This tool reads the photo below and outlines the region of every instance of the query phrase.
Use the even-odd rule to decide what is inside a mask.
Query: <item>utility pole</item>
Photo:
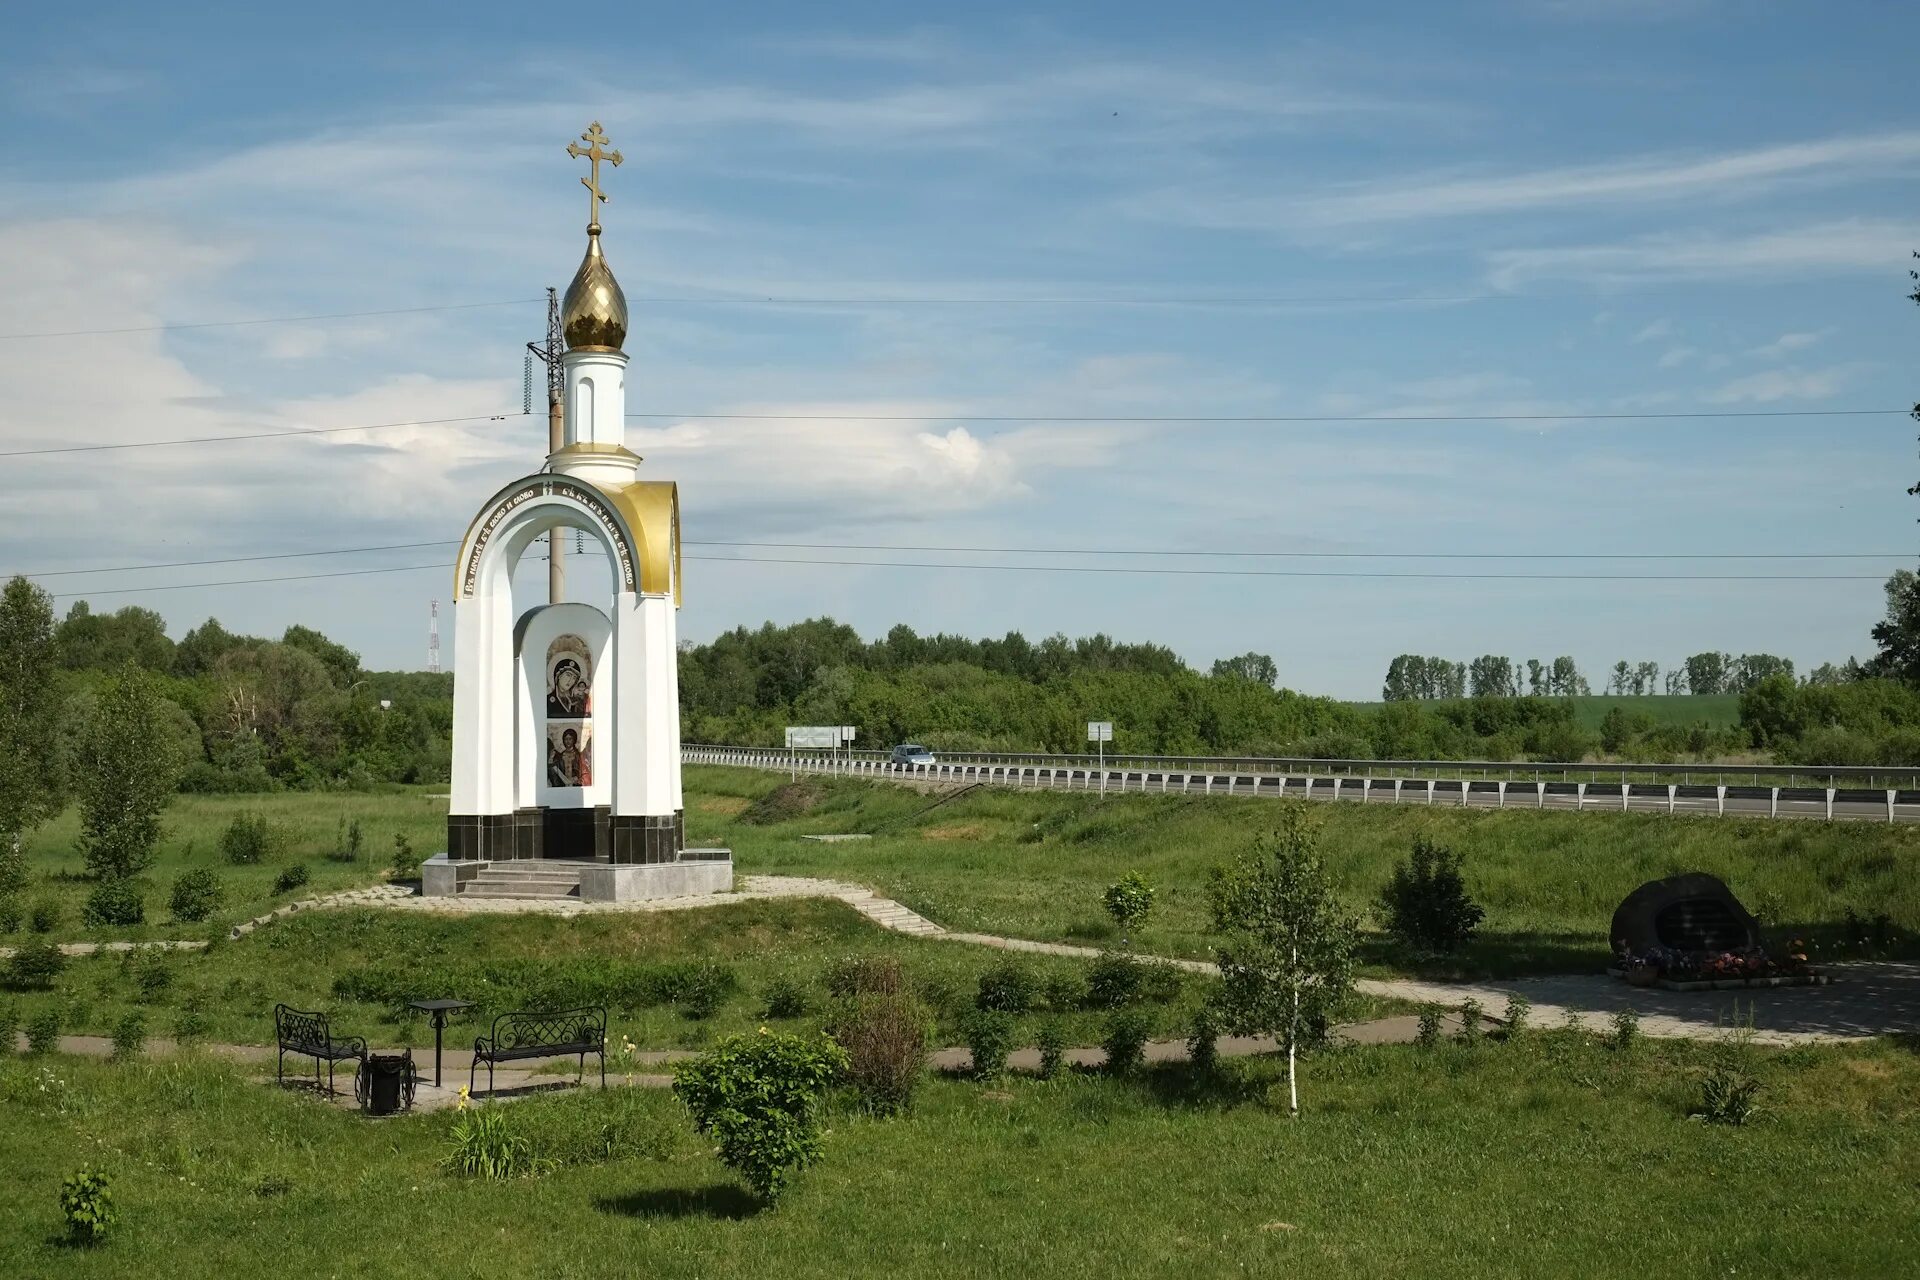
[[[547,287],[547,335],[542,343],[527,343],[528,351],[545,364],[548,411],[549,455],[558,452],[564,444],[562,398],[564,389],[563,346],[557,290],[553,287]],[[550,603],[563,603],[565,595],[561,526],[557,524],[548,529]]]
[[[441,671],[437,603],[437,599],[431,602],[428,644],[428,672],[437,674]]]

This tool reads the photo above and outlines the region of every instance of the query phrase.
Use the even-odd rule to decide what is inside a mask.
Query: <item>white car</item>
[[[936,763],[935,756],[927,747],[917,744],[902,744],[894,747],[891,752],[890,761],[896,765],[930,766]]]

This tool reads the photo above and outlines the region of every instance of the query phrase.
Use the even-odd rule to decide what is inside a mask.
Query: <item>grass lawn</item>
[[[1100,905],[1101,890],[1127,870],[1138,870],[1160,887],[1153,915],[1134,941],[1147,952],[1207,956],[1206,876],[1265,830],[1273,802],[1246,799],[1032,792],[982,788],[932,808],[938,798],[889,784],[847,780],[806,781],[782,820],[759,824],[752,806],[788,783],[784,775],[700,766],[687,771],[689,838],[732,846],[742,871],[833,876],[873,885],[949,928],[1100,944],[1114,935]],[[1920,832],[1909,827],[1626,814],[1480,811],[1348,803],[1319,806],[1322,851],[1352,908],[1364,913],[1393,866],[1423,834],[1462,853],[1469,890],[1488,912],[1475,942],[1458,960],[1436,963],[1393,953],[1377,939],[1367,954],[1372,969],[1479,978],[1602,968],[1612,913],[1627,893],[1644,881],[1694,869],[1719,875],[1764,922],[1817,940],[1817,954],[1835,955],[1846,937],[1845,916],[1886,916],[1893,954],[1920,954]],[[798,838],[823,832],[872,832],[872,840],[824,844]]]
[[[1920,1238],[1912,1194],[1920,1175],[1920,1055],[1894,1043],[1760,1054],[1763,1114],[1743,1129],[1689,1121],[1706,1049],[1653,1043],[1624,1054],[1564,1032],[1539,1032],[1515,1045],[1359,1048],[1309,1059],[1304,1068],[1305,1115],[1293,1122],[1267,1102],[1273,1063],[1233,1064],[1225,1084],[1202,1088],[1179,1068],[1124,1082],[1086,1074],[1055,1082],[931,1083],[906,1118],[878,1121],[835,1104],[823,1163],[802,1174],[778,1208],[762,1211],[713,1158],[669,1093],[646,1089],[570,1095],[502,1107],[550,1171],[505,1183],[462,1179],[439,1169],[453,1115],[371,1122],[250,1081],[240,1068],[213,1062],[0,1061],[0,1201],[8,1206],[0,1275],[91,1278],[208,1275],[819,1277],[928,1275],[1446,1277],[1604,1275],[1837,1277],[1910,1275]],[[119,1220],[106,1243],[82,1250],[59,1242],[58,1182],[86,1162],[108,1171]]]

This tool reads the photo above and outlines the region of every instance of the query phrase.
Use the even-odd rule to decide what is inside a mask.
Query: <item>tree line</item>
[[[1437,657],[1403,653],[1390,662],[1381,695],[1388,702],[1473,697],[1567,697],[1592,695],[1592,688],[1572,656],[1518,661],[1499,655],[1483,655],[1465,663]],[[1658,662],[1620,660],[1606,673],[1603,695],[1631,696],[1744,693],[1774,675],[1794,676],[1792,660],[1764,653],[1735,655],[1710,650],[1689,657],[1663,674]],[[1809,684],[1834,685],[1864,676],[1859,664],[1850,660],[1845,668],[1823,663],[1807,677]]]

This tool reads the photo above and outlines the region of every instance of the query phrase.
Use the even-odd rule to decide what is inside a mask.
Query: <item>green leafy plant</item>
[[[1440,1043],[1443,1020],[1443,1012],[1439,1006],[1434,1004],[1427,1004],[1422,1007],[1418,1016],[1416,1035],[1416,1042],[1420,1047],[1430,1049],[1437,1047]]]
[[[1460,1011],[1462,1041],[1470,1045],[1479,1043],[1482,1038],[1483,1028],[1484,1008],[1479,1001],[1471,998],[1462,1003]]]
[[[10,1001],[0,1004],[0,1057],[9,1056],[15,1052],[20,1021],[19,1009]]]
[[[528,1175],[536,1171],[528,1138],[515,1129],[502,1109],[492,1105],[480,1107],[463,1106],[449,1133],[450,1150],[443,1160],[444,1167],[457,1174],[491,1180],[503,1180]]]
[[[907,1111],[926,1071],[929,1032],[927,1015],[908,994],[899,992],[856,995],[845,1000],[829,1026],[830,1035],[847,1053],[846,1077],[867,1109],[877,1114],[896,1114]]]
[[[110,879],[97,884],[90,892],[83,909],[83,921],[91,927],[136,925],[144,922],[144,901],[142,895],[129,879]]]
[[[1040,1000],[1040,986],[1032,971],[1027,966],[1014,962],[1008,962],[990,969],[980,977],[975,1002],[977,1009],[1016,1014],[1028,1013]]]
[[[1129,1075],[1138,1070],[1144,1061],[1144,1051],[1149,1035],[1149,1022],[1139,1011],[1122,1009],[1109,1016],[1103,1042],[1106,1055],[1105,1069],[1113,1075]]]
[[[28,1042],[28,1054],[35,1056],[42,1056],[57,1049],[61,1028],[61,1017],[58,1009],[49,1003],[37,1010],[27,1019],[25,1029]]]
[[[1442,954],[1454,952],[1466,943],[1486,913],[1467,894],[1458,854],[1421,836],[1415,840],[1410,859],[1397,864],[1380,895],[1379,906],[1389,934],[1414,950]]]
[[[1290,1116],[1299,1114],[1297,1059],[1301,1048],[1322,1041],[1332,1020],[1351,993],[1358,928],[1340,906],[1323,863],[1316,854],[1314,827],[1305,801],[1285,801],[1278,806],[1278,828],[1271,838],[1249,850],[1232,866],[1218,870],[1209,888],[1215,928],[1223,938],[1214,946],[1222,980],[1215,999],[1226,1029],[1237,1034],[1273,1034],[1286,1054]]]
[[[145,1048],[146,1036],[146,1022],[143,1014],[135,1010],[127,1012],[115,1025],[112,1036],[112,1058],[116,1061],[128,1061],[140,1056]]]
[[[198,1001],[189,1001],[181,1006],[176,1015],[173,1026],[173,1036],[176,1042],[184,1047],[204,1041],[210,1028],[203,1008]]]
[[[185,762],[168,713],[179,710],[160,693],[154,678],[135,667],[110,678],[99,690],[96,707],[81,738],[75,770],[81,822],[81,846],[88,871],[101,881],[124,880],[150,866],[162,831],[160,817],[171,800]]]
[[[309,880],[309,870],[304,864],[294,863],[281,869],[276,878],[272,892],[276,895],[287,893],[306,885]]]
[[[762,1014],[765,1018],[784,1020],[803,1016],[807,1011],[809,1002],[805,984],[793,978],[782,976],[770,980],[763,994]]]
[[[1127,946],[1133,929],[1143,923],[1154,905],[1155,889],[1140,873],[1131,871],[1106,889],[1103,899],[1105,910],[1120,930],[1122,947]]]
[[[1743,1126],[1759,1112],[1758,1096],[1762,1086],[1753,1071],[1754,1028],[1751,1007],[1744,1018],[1738,1017],[1737,1006],[1734,1024],[1714,1046],[1710,1065],[1702,1078],[1700,1107],[1693,1113],[1694,1118],[1713,1124]]]
[[[1042,1079],[1051,1080],[1059,1076],[1064,1066],[1066,1045],[1066,1040],[1063,1027],[1057,1019],[1048,1018],[1039,1028],[1037,1043],[1040,1058],[1039,1073]]]
[[[28,918],[29,927],[33,933],[44,935],[53,932],[60,920],[60,908],[57,902],[43,899],[34,903]]]
[[[1638,1045],[1641,1038],[1640,1017],[1635,1009],[1623,1008],[1614,1013],[1610,1020],[1611,1031],[1610,1044],[1614,1050],[1624,1053],[1632,1052]]]
[[[62,1181],[59,1200],[69,1239],[77,1245],[93,1245],[103,1240],[116,1219],[108,1178],[104,1172],[90,1167],[84,1167]]]
[[[1016,1022],[1012,1015],[996,1010],[975,1009],[962,1022],[962,1033],[970,1052],[972,1076],[977,1080],[988,1081],[997,1079],[1005,1073],[1007,1059],[1011,1051]]]
[[[1088,969],[1086,1002],[1095,1009],[1114,1009],[1122,1007],[1140,998],[1147,979],[1146,966],[1131,956],[1109,952],[1096,959]]]
[[[133,980],[137,999],[143,1003],[156,1003],[171,986],[174,974],[162,951],[157,948],[140,948],[127,954],[126,966]]]
[[[759,1035],[730,1036],[679,1069],[672,1089],[688,1108],[698,1131],[716,1141],[720,1160],[737,1172],[762,1199],[772,1204],[789,1183],[794,1172],[817,1162],[823,1149],[819,1113],[823,1093],[849,1068],[846,1052],[830,1038],[783,1035],[763,1030]]]
[[[15,892],[0,893],[0,934],[13,934],[19,930],[25,918],[25,912]]]
[[[1194,1013],[1187,1045],[1190,1066],[1199,1073],[1210,1074],[1217,1068],[1218,1054],[1219,1018],[1211,1006],[1204,1004]]]
[[[1506,1029],[1505,1036],[1507,1041],[1511,1042],[1522,1038],[1528,1031],[1532,1005],[1530,1001],[1523,995],[1517,992],[1509,993],[1506,1003],[1504,1020]]]
[[[686,1017],[695,1020],[705,1020],[718,1011],[727,997],[738,985],[738,980],[733,971],[723,966],[702,963],[694,969],[675,998],[675,1002]]]
[[[906,991],[907,983],[899,961],[892,956],[851,956],[840,959],[830,966],[825,978],[825,986],[832,996],[842,999],[864,994],[897,994]]]
[[[1048,976],[1043,985],[1046,1007],[1057,1013],[1071,1012],[1079,1008],[1087,998],[1086,985],[1075,973],[1063,972]]]
[[[392,857],[392,879],[397,880],[415,879],[419,876],[423,856],[414,850],[404,833],[394,833],[394,851]]]
[[[276,851],[280,842],[276,831],[262,814],[250,812],[239,814],[232,818],[220,837],[221,852],[226,861],[234,865],[257,865],[269,859]]]
[[[364,838],[360,822],[357,818],[350,821],[343,817],[339,820],[334,848],[327,855],[331,861],[353,864],[359,862],[364,848]]]
[[[188,923],[198,923],[206,920],[223,905],[225,895],[224,886],[216,873],[208,868],[196,868],[181,873],[174,881],[169,896],[169,909],[175,920]]]
[[[16,990],[48,990],[65,966],[67,957],[55,944],[41,939],[25,943],[16,949],[7,962],[5,971],[6,985]]]

